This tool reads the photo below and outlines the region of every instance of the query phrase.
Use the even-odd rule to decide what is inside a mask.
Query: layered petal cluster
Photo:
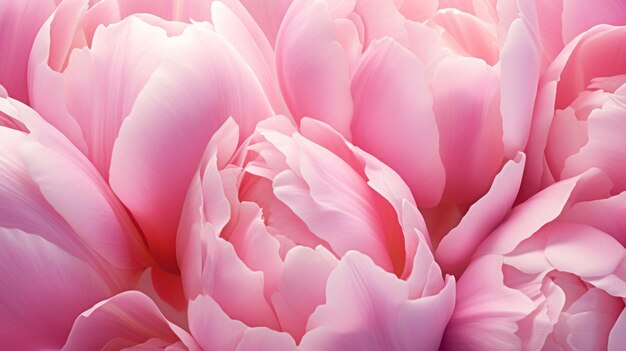
[[[444,280],[431,252],[425,226],[409,190],[396,173],[370,155],[355,147],[326,124],[312,119],[302,119],[299,129],[287,117],[277,116],[259,123],[254,134],[237,149],[239,130],[235,122],[229,119],[213,137],[189,189],[178,234],[178,254],[185,294],[189,301],[189,326],[192,334],[204,349],[242,350],[255,349],[261,341],[273,349],[283,349],[326,350],[369,347],[388,350],[403,350],[419,343],[427,349],[436,349],[454,304],[454,278]]]
[[[249,135],[258,121],[270,116],[273,111],[260,83],[249,66],[229,42],[206,22],[193,24],[165,20],[171,17],[178,20],[182,13],[169,14],[163,18],[147,13],[133,14],[133,11],[151,11],[159,15],[160,6],[142,6],[132,1],[100,1],[88,7],[87,1],[71,0],[61,4],[39,33],[30,60],[30,81],[32,105],[44,118],[61,131],[87,156],[131,213],[145,236],[149,248],[158,263],[166,270],[176,274],[175,235],[187,187],[204,149],[212,134],[229,116],[240,122],[242,135]],[[179,11],[177,7],[162,6]]]
[[[514,209],[507,220],[500,225],[480,247],[476,256],[459,281],[456,308],[445,335],[442,348],[448,350],[604,350],[618,350],[622,348],[625,333],[624,312],[626,293],[626,277],[624,237],[626,231],[624,193],[612,197],[609,191],[612,185],[608,177],[597,169],[592,169],[580,175],[552,185]]]
[[[626,129],[624,114],[626,110],[626,57],[624,53],[626,45],[626,27],[619,26],[599,25],[575,37],[560,53],[548,68],[543,78],[539,93],[535,116],[533,121],[535,132],[528,153],[533,156],[533,164],[529,165],[524,186],[524,193],[531,194],[538,188],[542,188],[557,181],[578,175],[592,168],[602,169],[611,179],[614,185],[613,195],[626,190],[625,176],[626,162],[623,133]]]

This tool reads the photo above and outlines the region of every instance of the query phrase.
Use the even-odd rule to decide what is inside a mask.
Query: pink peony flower
[[[626,180],[626,7],[621,0],[580,1],[428,0],[6,0],[0,8],[0,106],[0,346],[14,350],[110,350],[133,349],[196,350],[518,350],[619,349],[626,340],[625,304]]]
[[[443,350],[565,350],[574,349],[597,350],[617,350],[622,349],[626,330],[624,315],[626,292],[626,274],[624,241],[626,210],[624,194],[610,196],[611,183],[606,175],[596,169],[552,185],[515,208],[507,219],[483,242],[476,256],[459,281],[456,308],[445,334],[442,346]]]
[[[215,134],[208,146],[199,169],[189,189],[178,234],[178,254],[185,294],[190,303],[189,328],[203,349],[255,349],[255,344],[263,340],[268,349],[295,349],[296,342],[302,350],[326,350],[339,348],[401,350],[419,344],[426,349],[436,349],[454,304],[454,279],[448,278],[444,281],[431,253],[424,223],[408,188],[392,170],[371,156],[347,142],[342,136],[325,124],[311,119],[302,119],[299,131],[286,117],[275,117],[259,123],[253,135],[237,149],[238,127],[231,119]]]
[[[305,117],[318,119],[332,126],[350,142],[392,167],[405,181],[426,218],[441,263],[447,272],[461,273],[478,244],[505,215],[515,200],[525,162],[522,152],[528,138],[540,64],[529,26],[515,20],[507,36],[494,3],[464,7],[452,1],[438,9],[434,1],[416,7],[409,2],[375,1],[294,1],[286,10],[284,2],[270,2],[263,8],[251,1],[191,2],[180,8],[166,1],[151,6],[126,0],[107,0],[88,5],[86,0],[64,1],[37,36],[30,62],[30,90],[33,108],[66,135],[94,164],[136,220],[161,268],[177,275],[174,244],[185,191],[208,138],[225,119],[232,116],[241,127],[241,140],[249,135],[256,122],[279,112],[298,122]],[[210,19],[212,23],[186,23],[191,19]],[[267,17],[268,8],[276,10],[276,17]],[[481,34],[468,39],[467,31]],[[182,134],[187,142],[179,143]]]

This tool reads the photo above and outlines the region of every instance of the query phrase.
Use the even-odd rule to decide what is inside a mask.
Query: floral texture
[[[0,0],[0,346],[13,350],[618,350],[626,343],[626,4],[621,0],[129,0]]]

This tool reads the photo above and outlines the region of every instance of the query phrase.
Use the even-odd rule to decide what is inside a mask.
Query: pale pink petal
[[[495,179],[488,193],[472,205],[459,224],[442,239],[436,251],[437,261],[447,273],[453,273],[459,276],[468,264],[474,252],[483,240],[502,220],[510,210],[516,197],[521,182],[525,161],[525,155],[521,153],[515,159],[507,162]]]
[[[409,299],[409,289],[407,283],[384,271],[365,256],[356,252],[351,252],[344,256],[330,276],[328,281],[326,305],[319,306],[311,317],[307,326],[308,331],[300,344],[301,350],[341,350],[345,349],[366,350],[404,350],[420,345],[425,349],[437,349],[441,340],[441,336],[453,308],[454,283],[451,279],[446,287],[436,296],[420,298],[415,300]]]
[[[602,107],[591,112],[588,118],[588,134],[589,140],[586,145],[582,147],[578,153],[573,155],[566,160],[561,178],[566,178],[583,172],[587,169],[594,167],[600,168],[610,177],[614,184],[613,192],[620,192],[626,190],[626,141],[623,136],[626,129],[626,94],[626,85],[617,91]]]
[[[582,277],[599,277],[613,273],[624,258],[625,250],[615,239],[597,229],[587,225],[562,222],[557,222],[543,228],[542,233],[547,236],[545,252],[546,257],[553,266],[560,271],[569,272]]]
[[[336,39],[340,44],[344,50],[349,67],[351,76],[354,72],[363,51],[363,44],[361,41],[358,25],[350,18],[338,18],[334,20],[336,35]],[[351,12],[350,16],[355,16],[355,14]]]
[[[55,13],[42,27],[34,42],[29,61],[28,73],[30,104],[46,120],[63,133],[80,150],[86,153],[87,149],[80,127],[74,118],[70,115],[65,107],[59,108],[65,99],[64,79],[59,71],[64,64],[70,48],[72,40],[81,17],[86,9],[86,0],[70,0],[61,2]]]
[[[502,122],[498,109],[498,78],[496,72],[482,61],[474,58],[459,57],[446,59],[438,65],[432,81],[432,90],[435,114],[439,130],[441,159],[445,168],[445,188],[442,201],[452,203],[471,203],[487,192],[494,178],[501,166],[503,156],[502,133]],[[475,89],[478,85],[482,89]]]
[[[8,92],[10,96],[25,103],[29,102],[27,86],[27,74],[28,60],[32,46],[38,31],[55,8],[59,0],[46,0],[34,2],[20,0],[0,3],[0,48],[0,83]]]
[[[424,219],[416,206],[410,191],[399,175],[381,161],[357,148],[354,148],[355,156],[364,163],[364,172],[367,179],[367,183],[380,197],[374,197],[378,210],[387,231],[389,253],[396,265],[401,264],[404,258],[404,268],[400,276],[405,277],[412,271],[411,261],[416,252],[417,247],[421,242],[431,250],[432,247]],[[424,235],[420,236],[415,235],[416,231]]]
[[[230,317],[241,321],[252,327],[263,326],[277,328],[278,324],[276,316],[264,294],[264,273],[253,271],[241,261],[232,245],[223,239],[216,238],[215,233],[205,229],[202,233],[203,243],[197,243],[205,249],[202,274],[200,279],[201,285],[201,294],[211,296]]]
[[[211,4],[212,0],[187,0],[183,1],[177,0],[117,0],[119,4],[121,17],[123,18],[131,14],[140,13],[149,13],[168,20],[186,22],[191,20],[200,21],[208,21],[211,17]]]
[[[311,117],[325,122],[345,136],[349,136],[349,127],[353,108],[350,93],[350,78],[347,58],[340,44],[335,37],[335,28],[328,5],[322,0],[310,1],[298,1],[292,5],[286,15],[277,38],[276,47],[276,62],[279,81],[285,100],[294,119],[298,121],[303,117]]]
[[[589,351],[605,349],[607,348],[609,334],[624,305],[621,299],[612,298],[603,291],[599,289],[591,288],[570,307],[567,312],[572,314],[565,321],[569,333],[565,339],[567,346],[578,350]]]
[[[72,241],[73,236],[67,234],[73,233],[72,229],[58,213],[47,202],[29,175],[23,162],[19,156],[20,145],[28,138],[24,133],[6,128],[0,128],[0,222],[3,227],[10,228],[19,228],[25,232],[46,235],[47,240],[72,254],[79,255],[80,250],[78,245]]]
[[[448,9],[438,11],[427,23],[435,24],[443,29],[442,37],[456,52],[465,56],[474,57],[482,59],[489,65],[493,65],[499,60],[499,49],[497,43],[496,36],[495,25],[483,21],[477,17],[465,12]]]
[[[136,344],[141,344],[152,339],[158,339],[171,344],[181,341],[191,350],[200,350],[195,342],[187,332],[166,320],[153,301],[145,295],[137,291],[126,291],[99,303],[92,307],[77,318],[63,350],[94,350],[103,348],[107,343],[114,339],[123,339]]]
[[[166,48],[167,54],[138,97],[132,111],[121,127],[112,155],[110,174],[110,183],[115,192],[129,209],[143,230],[152,253],[163,266],[175,271],[174,239],[186,191],[206,145],[211,136],[229,116],[239,123],[241,137],[249,135],[258,121],[272,114],[270,106],[250,68],[227,42],[201,23],[187,28],[181,36],[172,38]]]
[[[421,22],[427,19],[433,15],[438,6],[438,0],[413,1],[415,0],[404,0],[399,8],[400,12],[407,18],[417,22]]]
[[[393,0],[357,0],[354,12],[360,17],[366,30],[364,30],[364,47],[368,47],[372,41],[386,37],[390,37],[400,44],[405,46],[408,42],[408,37],[406,23],[408,22],[395,5]]]
[[[608,342],[608,351],[619,351],[626,343],[626,308],[620,314],[609,335]]]
[[[502,264],[502,257],[494,255],[487,255],[475,260],[467,269],[457,285],[456,307],[442,341],[442,350],[508,350],[512,351],[521,349],[522,341],[516,334],[518,327],[516,322],[533,311],[535,307],[533,302],[520,291],[509,288],[503,283]]]
[[[279,332],[266,328],[249,328],[244,334],[242,339],[237,347],[237,351],[275,350],[276,351],[297,351],[298,349],[292,337],[288,334],[283,332]]]
[[[122,272],[104,272],[116,268],[128,270],[122,276],[132,274],[131,270],[138,269],[151,263],[141,237],[121,204],[115,197],[99,174],[80,152],[77,150],[56,130],[44,121],[32,109],[14,100],[0,99],[0,111],[9,114],[29,130],[29,135],[12,129],[2,128],[0,130],[4,134],[0,144],[3,156],[0,160],[3,165],[0,175],[5,185],[1,188],[4,208],[0,217],[6,223],[3,226],[19,228],[34,234],[44,235],[46,239],[75,255],[95,264],[96,267],[101,267],[104,274],[116,276]]]
[[[301,124],[302,133],[317,144],[331,151],[358,172],[367,181],[367,185],[381,197],[373,195],[372,202],[376,204],[377,210],[385,224],[388,239],[389,251],[396,264],[400,264],[405,257],[404,270],[401,274],[403,278],[411,272],[411,261],[418,244],[418,239],[414,232],[416,228],[422,233],[427,233],[426,225],[416,206],[410,190],[397,173],[379,160],[361,149],[350,144],[340,135],[326,124],[306,117]],[[430,247],[429,236],[425,240]]]
[[[445,180],[438,149],[439,135],[432,109],[432,100],[426,84],[422,67],[419,61],[413,54],[389,38],[372,43],[362,58],[353,80],[352,91],[355,107],[351,130],[354,144],[375,156],[398,172],[412,190],[419,206],[432,206],[438,203]]]
[[[247,350],[274,350],[279,351],[296,350],[295,343],[289,334],[262,327],[251,328],[239,321],[231,319],[220,307],[214,300],[207,296],[199,296],[190,303],[189,321],[191,333],[203,350],[236,350],[240,351]]]
[[[498,253],[503,254],[513,251],[518,244],[531,236],[539,229],[559,216],[567,206],[580,201],[592,200],[606,196],[611,185],[609,180],[597,170],[590,170],[582,175],[559,182],[540,192],[514,209],[505,221],[490,234],[476,251],[477,256],[487,253]]]
[[[245,6],[261,29],[262,29],[270,43],[273,46],[276,41],[276,38],[281,24],[285,15],[293,0],[241,0],[241,3]]]
[[[555,112],[551,125],[545,152],[547,162],[553,175],[557,178],[561,178],[560,176],[568,157],[578,152],[588,141],[586,120],[581,120],[577,119],[576,112],[573,108],[569,107],[564,110],[559,110]]]
[[[122,206],[112,193],[104,181],[85,159],[69,157],[35,142],[27,142],[21,148],[22,158],[30,175],[46,200],[64,219],[87,245],[112,264],[120,268],[139,268],[151,262],[146,251],[140,234],[136,229]]]
[[[228,231],[227,236],[222,233],[222,237],[229,241],[234,247],[238,257],[252,270],[263,272],[266,296],[268,300],[272,297],[270,294],[274,292],[283,266],[283,262],[279,254],[280,248],[280,242],[273,236],[266,229],[261,208],[257,204],[250,202],[242,202],[239,207],[236,222],[231,222],[233,227]],[[206,197],[210,202],[212,198]]]
[[[584,32],[597,24],[626,25],[626,4],[620,0],[608,0],[596,1],[592,3],[584,0],[577,0],[573,1],[563,1],[563,11],[562,16],[563,26],[562,30],[564,43],[568,42],[579,34]]]
[[[275,196],[273,181],[262,177],[246,174],[241,183],[239,197],[241,201],[249,202],[253,202],[260,206],[262,210],[264,219],[263,221],[268,233],[281,236],[301,245],[309,247],[315,247],[318,245],[328,245],[325,241],[316,236],[307,226],[304,221],[295,214],[288,206]],[[246,167],[247,172],[255,171],[249,163]]]
[[[314,250],[303,247],[295,247],[286,254],[285,262],[278,285],[278,291],[272,297],[272,302],[280,323],[284,331],[292,335],[296,341],[300,341],[306,330],[307,321],[317,306],[326,302],[326,285],[329,275],[337,263],[337,259],[327,250],[320,246]]]
[[[115,292],[106,282],[95,269],[83,260],[48,241],[42,236],[34,235],[15,229],[0,228],[0,249],[2,253],[0,268],[0,336],[4,347],[17,350],[61,348],[75,318],[83,311],[102,299],[106,298]]]
[[[621,243],[626,246],[626,192],[623,192],[618,195],[609,198],[575,204],[562,215],[561,219],[573,222],[584,223],[599,229],[606,233],[611,235]]]
[[[238,141],[239,130],[237,124],[229,118],[212,137],[201,162],[201,166],[191,181],[182,211],[177,236],[177,257],[186,296],[190,299],[200,294],[201,280],[201,274],[205,253],[201,244],[202,225],[209,226],[215,233],[220,233],[230,220],[232,215],[229,198],[227,197],[225,184],[217,167],[222,167],[231,158]]]
[[[273,49],[258,25],[246,10],[243,5],[236,1],[221,0],[212,3],[212,22],[215,28],[216,32],[224,36],[237,50],[255,72],[255,74],[262,86],[276,113],[288,113],[287,109],[279,88],[276,73],[275,57]]]
[[[426,243],[424,235],[416,230],[415,235],[420,241],[413,258],[411,274],[406,278],[409,288],[409,298],[414,299],[424,296],[430,296],[438,294],[444,287],[445,285],[450,283],[447,277],[445,283],[442,277],[442,273],[440,268],[433,256],[431,249]]]
[[[302,174],[299,176],[291,170],[286,170],[274,178],[274,194],[304,221],[313,233],[330,244],[334,252],[341,256],[351,249],[358,250],[369,255],[380,265],[391,271],[395,269],[403,270],[403,261],[399,267],[390,260],[387,234],[383,225],[383,221],[376,209],[372,191],[358,173],[334,154],[296,133],[289,141],[297,145],[290,148],[278,144],[277,135],[268,134],[264,136],[284,153],[296,150],[300,154],[296,171]],[[347,188],[344,184],[351,184]]]
[[[605,25],[599,25],[587,31],[576,38],[562,52],[553,65],[555,71],[561,70],[555,105],[556,109],[564,109],[575,100],[580,92],[585,90],[592,82],[593,78],[604,77],[609,77],[626,73],[626,49],[626,39],[626,26],[617,27]]]
[[[130,18],[121,22],[104,27],[100,27],[96,30],[91,47],[73,51],[66,69],[63,73],[65,84],[65,101],[59,101],[58,110],[66,108],[70,115],[79,123],[87,148],[86,154],[104,177],[108,179],[111,154],[121,123],[130,113],[136,98],[143,88],[158,64],[166,35],[165,31],[135,18]]]
[[[189,320],[190,332],[203,350],[235,350],[243,335],[248,327],[243,323],[239,321],[233,320],[222,310],[217,302],[208,296],[201,295],[190,301],[189,308]]]
[[[505,42],[501,52],[501,94],[500,109],[502,117],[503,138],[506,156],[511,157],[517,152],[524,150],[527,145],[531,126],[534,103],[538,87],[541,64],[538,45],[528,24],[521,19],[517,19],[511,25]]]

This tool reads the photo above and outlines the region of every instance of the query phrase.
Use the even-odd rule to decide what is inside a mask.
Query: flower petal
[[[432,109],[432,99],[426,84],[422,67],[418,59],[410,52],[391,39],[383,39],[372,43],[364,55],[353,79],[352,92],[355,106],[351,130],[354,144],[375,156],[399,173],[412,190],[419,206],[433,206],[439,201],[445,180],[444,172],[439,153],[439,134]]]
[[[515,160],[507,162],[495,179],[488,193],[472,205],[459,224],[442,239],[436,251],[437,261],[447,273],[453,273],[459,276],[468,264],[474,252],[484,239],[502,220],[510,210],[517,195],[522,178],[525,161],[525,154],[519,153]]]
[[[136,345],[155,339],[161,340],[173,345],[181,339],[190,350],[200,350],[195,342],[187,332],[166,320],[153,301],[141,292],[135,291],[126,291],[95,305],[77,318],[63,350],[71,351],[76,350],[92,350],[101,349],[113,339],[123,339],[131,342]]]
[[[122,125],[113,150],[110,173],[110,183],[115,192],[129,209],[141,227],[153,254],[164,267],[173,272],[177,271],[174,246],[176,231],[187,188],[210,137],[228,117],[232,116],[240,127],[241,140],[251,133],[257,121],[273,114],[262,89],[250,68],[226,41],[202,24],[196,24],[187,28],[182,35],[172,38],[166,47],[167,54],[138,97],[131,113]]]
[[[0,249],[2,253],[0,267],[0,338],[3,342],[3,346],[12,349],[36,349],[61,348],[75,318],[83,311],[102,299],[106,298],[114,293],[97,271],[86,262],[48,241],[44,237],[27,233],[16,229],[0,228]]]
[[[289,332],[298,342],[306,332],[307,321],[317,306],[323,304],[326,300],[326,285],[329,275],[338,262],[333,255],[319,245],[315,250],[303,247],[295,247],[288,252],[278,286],[278,292],[272,296],[272,303],[284,331]]]
[[[482,61],[474,58],[459,57],[446,59],[437,66],[432,82],[433,106],[439,130],[439,137],[441,159],[445,168],[445,188],[442,201],[450,203],[472,203],[487,192],[492,181],[499,169],[503,158],[502,131],[502,117],[497,109],[499,84],[496,72]],[[477,85],[483,88],[476,89]]]
[[[538,87],[541,64],[538,46],[533,36],[532,31],[528,24],[521,19],[517,19],[510,26],[505,44],[501,52],[501,96],[500,109],[503,119],[502,123],[505,152],[508,157],[512,157],[518,151],[522,151],[526,147],[529,136],[535,99]]]
[[[403,350],[413,348],[417,345],[426,349],[437,349],[447,322],[453,308],[454,284],[452,279],[438,295],[409,300],[409,289],[407,283],[384,271],[365,256],[357,252],[351,252],[344,256],[328,279],[326,304],[318,307],[310,319],[307,327],[308,331],[300,345],[302,350],[339,350],[348,349]]]
[[[32,46],[38,31],[56,7],[58,0],[45,0],[34,3],[26,1],[1,2],[0,7],[0,21],[1,25],[0,36],[0,70],[0,83],[8,92],[10,96],[25,103],[29,102],[27,83],[27,74],[28,60]]]
[[[347,58],[340,44],[335,37],[335,29],[328,6],[324,1],[316,0],[311,2],[301,1],[294,3],[286,14],[276,41],[276,60],[278,76],[281,89],[292,116],[297,122],[303,117],[311,117],[325,122],[345,136],[349,136],[349,126],[353,108],[350,93],[350,78]]]

